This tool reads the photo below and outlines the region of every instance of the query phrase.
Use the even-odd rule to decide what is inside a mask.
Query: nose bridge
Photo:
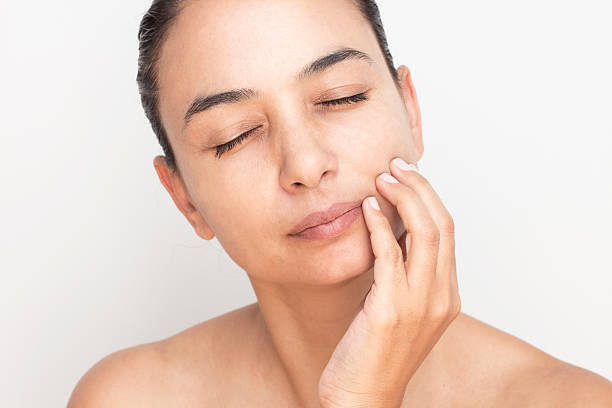
[[[273,138],[276,142],[276,150],[279,155],[280,168],[279,177],[281,185],[288,191],[292,191],[301,184],[308,187],[314,187],[318,186],[322,178],[326,173],[335,168],[335,156],[326,142],[326,136],[316,122],[315,118],[305,105],[294,101],[293,103],[286,101],[278,104],[279,108],[275,109],[271,122],[271,126],[274,130]]]

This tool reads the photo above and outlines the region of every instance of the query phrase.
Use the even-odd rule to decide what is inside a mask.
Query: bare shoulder
[[[132,347],[114,352],[101,359],[82,376],[72,393],[67,408],[111,407],[146,406],[157,406],[155,401],[160,388],[153,385],[160,381],[159,372],[163,370],[162,363],[163,359],[155,343]]]
[[[218,389],[213,380],[223,377],[215,374],[225,371],[227,352],[227,347],[231,347],[229,340],[232,327],[245,325],[252,314],[253,304],[229,312],[193,326],[163,340],[135,346],[114,352],[104,357],[90,368],[78,382],[70,397],[68,408],[109,407],[128,407],[141,406],[154,407],[181,406],[185,407],[209,405],[216,406],[219,400]]]
[[[469,374],[464,376],[458,385],[477,390],[471,397],[497,407],[612,407],[612,383],[602,376],[558,359],[547,353],[510,334],[463,313],[460,313],[448,334],[443,339],[445,343],[440,356],[449,360],[449,375]]]
[[[581,407],[602,408],[612,407],[612,382],[600,375],[588,370],[552,357],[548,362],[538,362],[534,363],[524,362],[522,369],[510,378],[506,387],[500,395],[504,403],[501,407],[508,407],[521,406],[538,408],[542,407],[577,408]]]

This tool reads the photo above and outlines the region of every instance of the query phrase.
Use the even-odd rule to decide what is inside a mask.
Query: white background
[[[151,159],[161,151],[140,106],[136,83],[138,24],[150,1],[141,0],[71,1],[61,2],[2,2],[0,90],[2,174],[0,285],[2,407],[64,406],[76,382],[97,360],[118,349],[162,339],[199,322],[256,301],[246,274],[232,262],[217,242],[201,241],[174,205],[155,174]],[[379,3],[395,63],[410,66],[422,111],[425,153],[419,165],[455,218],[457,267],[464,312],[529,342],[556,357],[612,378],[612,327],[612,261],[610,257],[612,210],[612,51],[609,1],[585,0],[580,2],[529,0],[506,2],[476,1],[385,1]]]

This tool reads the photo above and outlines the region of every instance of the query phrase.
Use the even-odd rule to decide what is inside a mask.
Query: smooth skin
[[[370,235],[375,260],[373,285],[365,299],[364,304],[334,351],[321,377],[319,389],[323,407],[400,407],[409,380],[460,310],[454,250],[454,224],[451,216],[430,184],[399,157],[390,162],[393,175],[384,173],[376,179],[378,191],[397,208],[406,230],[397,242],[388,220],[381,211],[375,197],[364,199],[363,212]],[[398,165],[407,168],[402,171]]]
[[[216,237],[232,260],[246,272],[258,302],[218,316],[162,340],[113,352],[98,362],[77,382],[68,407],[322,407],[321,389],[329,404],[347,404],[347,397],[336,389],[368,396],[368,403],[406,407],[612,407],[612,383],[599,375],[557,359],[515,337],[460,312],[452,319],[457,306],[450,218],[424,175],[399,171],[390,161],[397,156],[409,163],[418,163],[424,151],[420,110],[411,74],[405,65],[398,66],[401,88],[394,85],[373,32],[350,0],[185,0],[184,7],[170,29],[159,58],[160,112],[181,173],[167,169],[162,155],[154,158],[154,170],[176,206],[203,240]],[[360,201],[375,195],[382,210],[371,214],[363,203],[363,215],[341,236],[321,242],[300,242],[287,234],[304,215],[340,201]],[[236,88],[252,88],[260,92],[257,98],[199,113],[184,127],[183,118],[195,96]],[[347,60],[302,81],[294,75],[309,62],[344,46],[366,52],[374,61]],[[259,125],[260,130],[217,159],[215,147]],[[369,99],[354,104],[324,107],[317,102],[351,96],[366,91]],[[396,244],[405,249],[405,231],[411,235],[404,280]],[[386,171],[401,182],[390,186],[376,178]],[[361,312],[375,280],[377,284],[367,308],[375,313]],[[378,375],[393,355],[400,357],[379,379]],[[355,327],[368,329],[368,335],[350,336]],[[406,329],[397,332],[384,323],[392,320]],[[364,349],[377,341],[381,343],[374,353]],[[428,331],[419,329],[427,319],[433,322]],[[203,297],[215,288],[202,288]],[[201,273],[220,273],[206,268]]]

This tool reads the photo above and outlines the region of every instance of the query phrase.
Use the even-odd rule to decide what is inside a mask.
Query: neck
[[[361,308],[374,279],[373,268],[348,280],[331,285],[311,287],[284,286],[268,281],[260,281],[249,274],[250,280],[257,298],[262,326],[271,342],[271,348],[287,375],[296,396],[304,406],[319,406],[317,388],[319,379],[336,346]]]

